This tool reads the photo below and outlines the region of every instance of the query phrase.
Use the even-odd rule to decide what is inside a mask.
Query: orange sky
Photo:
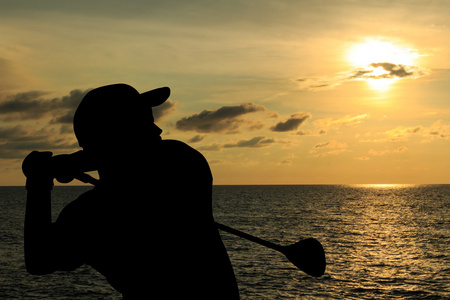
[[[216,184],[443,183],[450,183],[450,54],[449,1],[363,1],[165,1],[159,4],[142,1],[125,2],[121,1],[32,1],[0,2],[0,69],[0,185],[24,185],[24,178],[20,169],[22,159],[32,150],[50,150],[57,154],[78,151],[71,124],[74,110],[86,91],[102,85],[121,82],[131,84],[142,92],[162,86],[172,87],[171,99],[157,111],[157,123],[164,131],[163,138],[182,140],[202,152],[210,164]]]

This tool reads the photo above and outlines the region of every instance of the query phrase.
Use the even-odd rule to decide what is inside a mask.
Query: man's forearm
[[[55,271],[51,260],[52,256],[51,249],[53,248],[51,245],[52,240],[51,233],[52,224],[51,213],[51,186],[45,185],[43,186],[38,186],[28,187],[24,232],[25,261],[28,272],[35,274],[47,274]]]

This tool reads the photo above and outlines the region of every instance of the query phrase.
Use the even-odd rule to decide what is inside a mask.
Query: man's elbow
[[[44,275],[52,273],[55,271],[54,265],[43,259],[38,259],[27,256],[25,258],[25,265],[27,272],[33,275]]]
[[[27,266],[26,268],[29,274],[30,273],[32,275],[46,275],[51,273],[53,272],[48,269],[46,269],[34,266]]]

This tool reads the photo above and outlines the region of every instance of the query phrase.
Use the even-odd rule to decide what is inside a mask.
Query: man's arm
[[[53,185],[53,179],[47,170],[48,166],[48,162],[52,155],[52,152],[40,152],[34,151],[25,158],[23,165],[23,171],[27,179],[26,187],[27,189],[27,197],[24,232],[25,260],[26,268],[29,273],[38,275],[51,273],[55,271],[52,250],[53,249],[52,242],[51,196],[51,192]]]
[[[30,274],[38,275],[51,273],[55,271],[52,261],[52,255],[51,251],[52,236],[51,232],[52,228],[51,213],[51,190],[39,189],[32,189],[28,188],[24,232],[25,262],[27,270]]]

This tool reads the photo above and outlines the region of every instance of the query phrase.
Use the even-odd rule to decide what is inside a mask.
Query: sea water
[[[327,264],[325,275],[319,278],[310,277],[291,264],[281,253],[224,232],[221,234],[233,265],[242,299],[450,299],[450,214],[450,185],[292,185],[288,186],[215,186],[213,193],[213,207],[216,221],[280,245],[290,245],[303,238],[313,237],[319,240],[325,249]],[[121,299],[120,295],[92,268],[85,266],[71,272],[63,272],[42,276],[30,275],[25,271],[23,253],[23,227],[26,192],[23,187],[0,187],[0,299]],[[55,187],[53,191],[53,213],[54,219],[64,206],[90,187]],[[170,299],[170,290],[161,298]]]

